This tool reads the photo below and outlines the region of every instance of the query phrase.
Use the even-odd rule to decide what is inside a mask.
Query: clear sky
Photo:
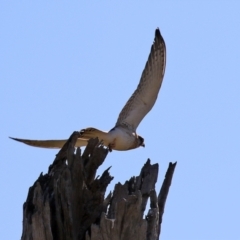
[[[157,1],[149,3],[117,2],[85,3],[78,1],[67,2],[45,1],[0,1],[0,82],[0,108],[1,112],[0,137],[1,153],[0,182],[1,186],[0,223],[1,239],[19,239],[22,231],[22,206],[26,199],[29,188],[38,177],[41,172],[46,173],[57,151],[34,148],[10,140],[7,136],[37,139],[68,138],[72,132],[90,126],[108,130],[113,127],[120,111],[136,87],[147,59],[154,36],[155,29],[159,27],[167,45],[167,65],[163,84],[155,106],[138,127],[138,133],[145,138],[146,147],[124,152],[112,151],[98,173],[110,166],[114,179],[107,192],[111,191],[117,182],[122,182],[139,173],[141,168],[149,157],[152,163],[159,163],[160,169],[158,181],[156,188],[159,192],[169,161],[178,162],[164,213],[161,240],[233,240],[240,239],[239,223],[240,207],[240,128],[240,1],[216,1]]]

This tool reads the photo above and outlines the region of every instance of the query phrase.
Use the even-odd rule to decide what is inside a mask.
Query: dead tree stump
[[[96,177],[96,172],[99,166],[102,164],[108,153],[108,149],[104,148],[97,139],[91,139],[82,156],[79,147],[74,154],[74,146],[79,135],[79,133],[75,131],[57,155],[47,174],[43,175],[41,174],[32,187],[30,187],[27,199],[23,206],[23,227],[22,240],[114,240],[155,240],[159,239],[161,228],[162,217],[167,196],[176,164],[170,163],[162,187],[158,196],[155,190],[155,184],[157,180],[158,172],[158,164],[151,165],[149,159],[142,168],[139,176],[131,178],[123,184],[116,184],[113,193],[110,192],[104,199],[106,188],[113,178],[109,173],[109,168],[105,170],[100,177]],[[150,208],[145,218],[143,217],[148,199],[150,197]]]

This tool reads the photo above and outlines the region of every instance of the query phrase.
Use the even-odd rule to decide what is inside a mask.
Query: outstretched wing
[[[51,149],[58,148],[62,148],[65,143],[66,143],[67,139],[65,140],[36,140],[22,139],[9,137],[12,139],[16,141],[21,142],[28,145],[36,147],[45,148],[53,148]],[[86,146],[88,142],[88,139],[78,138],[75,147],[77,147]]]
[[[76,147],[86,146],[87,145],[90,138],[94,138],[98,137],[100,140],[104,140],[104,142],[108,143],[108,137],[107,132],[102,131],[94,128],[87,128],[80,131],[81,137],[77,139],[75,146]],[[24,139],[9,137],[9,138],[14,140],[34,147],[47,148],[52,148],[50,149],[58,148],[62,148],[65,143],[66,143],[67,139],[61,140],[34,140]]]
[[[117,121],[116,126],[125,126],[135,132],[139,124],[145,116],[152,108],[157,98],[159,90],[161,86],[163,79],[165,70],[166,58],[166,49],[164,40],[161,34],[159,29],[156,29],[154,42],[151,48],[151,51],[144,69],[139,83],[137,88],[124,107],[120,113]]]

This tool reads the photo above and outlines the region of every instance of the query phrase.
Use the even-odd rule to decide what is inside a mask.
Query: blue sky
[[[106,130],[113,128],[120,111],[136,87],[147,59],[154,36],[155,27],[159,27],[167,45],[167,65],[163,84],[157,101],[153,109],[140,124],[137,132],[145,138],[146,147],[124,152],[112,151],[99,170],[99,174],[110,165],[114,179],[107,191],[111,191],[116,183],[122,182],[139,173],[141,168],[149,157],[152,163],[159,163],[160,169],[158,181],[156,188],[159,192],[169,161],[178,162],[164,213],[161,240],[188,240],[239,239],[240,196],[239,192],[240,178],[239,170],[240,166],[239,126],[240,120],[240,31],[240,1],[157,1],[149,3],[105,2],[100,3],[29,1],[1,1],[0,6],[0,77],[1,81],[0,94],[1,126],[0,144],[2,148],[0,155],[1,212],[0,229],[2,239],[19,239],[22,231],[22,206],[27,197],[28,189],[34,182],[41,172],[46,173],[57,151],[34,148],[9,140],[8,136],[37,139],[68,138],[72,132],[90,126]]]

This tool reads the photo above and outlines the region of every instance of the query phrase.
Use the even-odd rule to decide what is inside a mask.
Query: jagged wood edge
[[[158,205],[158,198],[155,189],[155,184],[157,180],[158,170],[158,164],[151,165],[149,158],[142,168],[139,176],[131,178],[123,184],[117,183],[114,190],[113,195],[109,203],[108,213],[102,213],[100,223],[91,225],[91,232],[86,232],[86,240],[105,240],[109,239],[113,240],[122,239],[157,240],[160,234],[159,227],[162,221],[162,217],[164,205]],[[165,179],[159,194],[161,203],[166,201],[166,197],[168,193],[170,185],[170,179],[172,179],[174,167],[177,165],[170,163],[166,174]],[[144,221],[143,215],[149,196],[150,198],[150,208]]]
[[[171,185],[172,179],[175,169],[177,162],[174,163],[170,162],[166,173],[165,175],[165,179],[164,180],[158,196],[158,202],[157,202],[159,210],[159,221],[158,232],[158,236],[160,236],[161,231],[161,227],[163,215],[165,207],[165,205],[169,191]]]

